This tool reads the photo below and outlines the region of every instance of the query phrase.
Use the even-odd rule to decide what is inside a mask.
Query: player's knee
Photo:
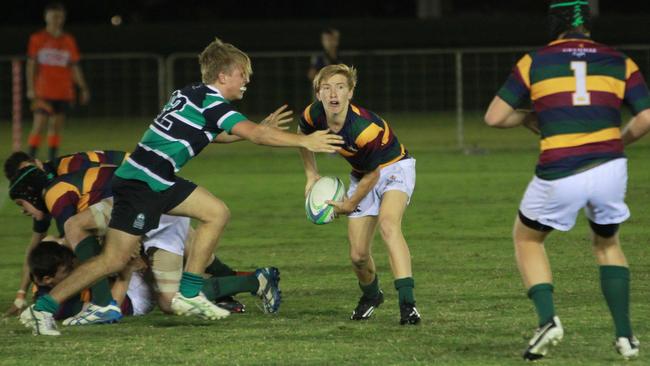
[[[355,269],[362,269],[366,267],[367,267],[370,257],[369,253],[365,253],[358,251],[351,251],[350,254],[350,259]]]
[[[617,234],[619,228],[619,224],[607,224],[603,225],[595,223],[589,220],[590,227],[595,234],[599,236],[607,239],[611,238]]]
[[[130,253],[112,253],[105,251],[99,256],[99,259],[103,265],[105,274],[109,274],[116,273],[122,270],[127,264],[131,258]]]
[[[397,235],[401,235],[401,230],[400,225],[398,221],[391,218],[380,218],[379,223],[379,228],[380,234],[385,241],[396,236]]]
[[[229,209],[226,204],[222,201],[216,199],[215,204],[210,206],[210,210],[203,215],[203,222],[209,224],[223,226],[229,222],[231,214]]]

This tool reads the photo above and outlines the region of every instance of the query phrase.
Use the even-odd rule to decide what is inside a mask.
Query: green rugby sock
[[[215,256],[215,259],[206,267],[205,272],[212,275],[215,277],[236,276],[236,272],[230,267],[222,262]]]
[[[394,281],[395,288],[398,292],[399,303],[401,304],[405,303],[414,304],[415,300],[413,291],[414,287],[414,279],[411,277],[407,277],[405,278],[401,278]]]
[[[632,337],[632,331],[629,313],[629,295],[630,291],[629,287],[630,277],[630,273],[628,267],[616,266],[600,266],[600,274],[601,288],[614,321],[616,330],[616,337]]]
[[[204,278],[198,274],[187,272],[183,272],[180,284],[180,292],[184,297],[188,298],[192,298],[197,296],[201,290],[204,284]]]
[[[555,314],[553,299],[553,285],[549,283],[542,283],[530,287],[527,293],[528,297],[533,301],[539,320],[539,325],[540,327],[552,320]]]
[[[259,281],[255,275],[250,275],[246,276],[237,276],[213,277],[206,279],[202,291],[209,300],[213,300],[240,293],[247,292],[255,294],[259,287]]]
[[[54,314],[58,311],[59,307],[59,303],[58,303],[48,294],[39,297],[36,301],[34,306],[34,310],[40,311],[44,311],[49,313]]]
[[[75,249],[75,255],[82,263],[100,254],[102,249],[96,236],[91,235],[79,242]],[[108,279],[104,277],[91,286],[91,293],[92,295],[91,302],[99,306],[105,306],[111,303],[113,299]]]
[[[368,285],[364,285],[359,282],[359,286],[363,293],[363,296],[369,299],[373,299],[379,296],[378,276],[375,274],[374,280],[369,284]]]

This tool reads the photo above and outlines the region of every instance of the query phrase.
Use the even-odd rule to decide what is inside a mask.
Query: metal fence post
[[[462,150],[464,147],[464,126],[463,103],[463,80],[462,73],[463,75],[462,64],[462,51],[455,51],[455,71],[456,93],[456,112],[457,134],[457,140],[458,148]]]

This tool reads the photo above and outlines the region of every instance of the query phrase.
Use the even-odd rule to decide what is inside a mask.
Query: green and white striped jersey
[[[234,125],[248,118],[236,111],[217,89],[205,84],[200,83],[190,85],[173,93],[169,101],[144,134],[133,153],[115,173],[119,178],[139,180],[147,183],[153,191],[162,191],[167,189],[175,183],[175,174],[192,158],[197,155],[220,133],[224,131],[230,132]]]

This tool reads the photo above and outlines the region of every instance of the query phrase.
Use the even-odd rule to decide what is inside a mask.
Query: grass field
[[[208,188],[229,205],[233,216],[217,251],[222,260],[242,270],[268,265],[278,266],[282,272],[283,306],[275,317],[260,313],[252,296],[239,296],[250,312],[214,322],[163,315],[157,310],[148,316],[126,319],[118,325],[64,329],[61,338],[34,337],[13,318],[0,319],[0,364],[86,365],[201,364],[374,364],[509,365],[521,363],[520,355],[536,324],[536,316],[522,286],[514,262],[510,230],[522,194],[532,175],[537,153],[537,138],[523,129],[495,130],[482,126],[478,115],[468,116],[465,139],[477,154],[466,154],[456,149],[454,123],[450,114],[387,116],[400,139],[417,159],[417,186],[404,222],[404,231],[412,251],[418,307],[424,319],[419,327],[399,327],[396,297],[383,244],[377,236],[373,252],[387,300],[371,321],[359,323],[347,320],[360,294],[347,257],[345,218],[328,225],[316,226],[306,220],[303,209],[303,175],[298,153],[291,149],[274,149],[242,143],[209,147],[188,165],[182,175]],[[613,326],[599,288],[598,269],[591,254],[588,228],[583,215],[572,232],[551,234],[547,247],[554,270],[556,307],[565,327],[565,339],[543,363],[557,365],[601,365],[624,364],[612,348]],[[632,271],[633,326],[644,347],[650,331],[650,258],[647,247],[650,236],[650,163],[650,143],[642,142],[628,149],[630,172],[628,199],[633,215],[620,234]],[[7,309],[14,297],[24,249],[30,236],[31,224],[6,197],[7,181],[1,180],[0,231],[2,250],[0,261],[0,307]],[[64,153],[90,149],[132,149],[149,122],[144,121],[71,120],[64,135]],[[347,183],[348,165],[340,158],[318,156],[321,174],[340,176]],[[10,130],[8,122],[0,124],[0,157],[8,155]],[[648,357],[643,350],[638,364],[647,364]]]

